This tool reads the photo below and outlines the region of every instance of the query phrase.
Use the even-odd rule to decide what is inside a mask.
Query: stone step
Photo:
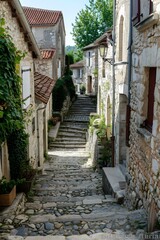
[[[86,129],[83,128],[70,125],[69,126],[61,125],[60,128],[60,130],[71,131],[75,131],[85,133],[87,129],[85,128]]]
[[[36,196],[41,196],[45,197],[46,196],[52,196],[57,197],[61,195],[59,194],[64,195],[66,193],[67,196],[72,198],[77,197],[83,197],[90,196],[94,195],[103,194],[103,192],[100,186],[99,187],[99,188],[92,187],[89,189],[82,189],[70,190],[65,187],[62,187],[57,190],[56,188],[39,188],[33,188],[35,198]]]
[[[21,237],[10,236],[6,239],[11,240],[24,240],[22,239],[29,240],[137,240],[137,238],[136,236],[131,234],[127,234],[121,231],[115,231],[107,230],[107,232],[91,234],[89,237],[87,234],[83,234],[79,236],[78,235],[64,236],[60,235],[50,236],[52,235],[44,236],[30,236],[25,238]]]
[[[77,132],[70,132],[72,131],[68,132],[70,131],[66,132],[61,130],[58,132],[58,137],[62,136],[63,138],[63,136],[68,137],[66,136],[71,137],[80,137],[85,138],[86,137],[85,133]]]
[[[100,194],[98,195],[84,196],[80,196],[76,197],[66,196],[64,193],[64,196],[35,196],[31,197],[31,200],[34,201],[38,201],[42,203],[57,202],[66,202],[71,203],[82,202],[83,204],[84,200],[86,203],[87,201],[89,205],[93,200],[100,203],[105,199],[104,195]]]
[[[65,147],[69,145],[71,145],[76,146],[74,145],[78,146],[77,145],[79,146],[87,144],[85,143],[87,142],[83,141],[82,140],[77,142],[72,140],[71,138],[70,140],[66,141],[66,140],[62,142],[61,141],[57,141],[51,142],[53,143],[49,145],[52,146],[56,146]]]
[[[86,141],[83,141],[86,139],[83,140],[80,136],[79,138],[75,137],[77,138],[72,137],[72,138],[67,137],[63,136],[65,137],[58,137],[57,136],[56,141],[54,140],[53,142],[62,142],[66,141],[66,142],[70,141],[77,142],[85,142],[86,144]]]
[[[49,149],[55,148],[56,149],[64,149],[62,148],[69,149],[81,149],[79,148],[85,149],[86,147],[86,145],[59,145],[53,144],[51,143],[49,147]]]

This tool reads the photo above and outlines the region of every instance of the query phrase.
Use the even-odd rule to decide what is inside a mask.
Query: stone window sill
[[[146,30],[148,28],[149,28],[158,22],[159,18],[159,14],[155,12],[155,13],[150,14],[149,16],[134,26],[138,29],[136,30],[138,30],[142,32]]]
[[[144,140],[148,143],[152,142],[151,141],[152,134],[146,129],[144,128],[139,128],[138,127],[137,132],[143,139],[144,137]]]

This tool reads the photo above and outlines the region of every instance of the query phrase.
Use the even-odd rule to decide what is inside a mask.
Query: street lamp
[[[104,62],[106,62],[106,61],[110,63],[112,66],[113,64],[113,58],[107,58],[108,48],[108,44],[106,42],[102,42],[101,44],[100,42],[99,49],[100,55]],[[113,47],[113,42],[110,42],[112,40],[108,39],[106,40],[109,41],[111,44]]]
[[[108,50],[108,46],[107,43],[103,42],[99,45],[100,56],[101,56],[104,61],[107,55]]]

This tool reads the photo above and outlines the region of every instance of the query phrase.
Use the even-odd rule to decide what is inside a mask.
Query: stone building
[[[112,31],[110,30],[109,30],[102,35],[102,36],[97,39],[96,38],[95,44],[99,45],[98,50],[98,83],[97,102],[97,112],[100,116],[105,118],[105,122],[107,126],[107,130],[108,136],[109,138],[111,134],[112,114],[112,101],[113,97],[112,80],[112,69],[113,67],[111,59],[112,59],[112,46],[110,42],[108,40],[108,36],[111,36]],[[101,50],[101,44],[103,49],[104,46],[105,53],[100,54]]]
[[[76,90],[76,94],[77,92],[79,95],[82,84],[83,86],[84,84],[84,61],[82,60],[80,61],[70,65],[70,69],[72,70],[73,74],[72,76],[74,85],[75,85]]]
[[[34,94],[34,59],[40,55],[40,52],[29,25],[24,14],[21,6],[18,0],[8,1],[0,1],[0,17],[5,19],[5,26],[12,38],[12,40],[19,51],[20,50],[26,53],[24,59],[22,59],[19,66],[16,67],[19,69],[19,73],[22,78],[22,95],[24,102],[23,109],[27,112],[31,112],[27,116],[26,131],[29,135],[29,142],[28,157],[31,163],[35,168],[37,165],[37,142],[36,119],[36,114]],[[4,176],[9,179],[9,171],[10,173],[9,166],[8,155],[7,144],[4,142],[0,147],[0,178]]]
[[[93,43],[83,48],[84,56],[84,66],[85,64],[84,73],[84,79],[86,87],[86,94],[92,95],[96,95],[98,90],[98,48],[95,43]]]
[[[37,123],[39,123],[39,130],[42,129],[39,133],[39,139],[38,137],[39,147],[39,155],[38,165],[41,167],[44,161],[44,155],[48,149],[48,121],[52,116],[52,90],[55,83],[57,79],[63,76],[65,68],[65,28],[64,24],[63,15],[61,11],[56,11],[41,9],[26,7],[22,7],[29,23],[35,38],[40,49],[41,55],[40,59],[35,60],[35,71],[37,72],[35,81],[36,85],[36,96],[37,118],[38,118]],[[39,91],[39,94],[37,98],[37,91]],[[44,94],[47,94],[46,98],[45,98]]]
[[[128,65],[129,67],[128,60],[128,51],[129,29],[129,1],[122,0],[120,1],[116,1],[115,27],[115,57],[114,62],[115,80],[114,78],[115,84],[115,115],[114,119],[115,123],[114,135],[115,139],[115,165],[119,165],[124,172],[126,171],[127,150],[126,141],[126,113],[128,101]]]
[[[65,28],[64,24],[63,15],[61,11],[47,10],[28,7],[23,7],[24,12],[27,18],[39,47],[42,50],[48,50],[50,51],[55,50],[54,56],[56,60],[53,64],[52,78],[56,79],[61,77],[64,73],[65,63]],[[46,73],[40,72],[44,75]],[[44,63],[39,63],[40,65]],[[39,68],[41,67],[36,67]]]
[[[130,129],[130,140],[128,168],[129,175],[128,182],[128,192],[131,205],[139,208],[143,206],[149,212],[149,222],[150,230],[152,230],[158,217],[160,217],[160,22],[159,18],[160,14],[160,2],[155,0],[155,1],[136,0],[136,4],[132,10],[133,28],[132,61],[131,95],[131,100],[130,104],[131,108]]]

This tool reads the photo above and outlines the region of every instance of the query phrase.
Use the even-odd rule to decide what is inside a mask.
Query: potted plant
[[[32,186],[34,179],[34,178],[36,174],[36,169],[33,169],[31,166],[27,165],[26,166],[25,165],[21,171],[21,177],[18,181],[17,179],[17,192],[23,192],[27,194],[30,190]]]
[[[7,181],[5,177],[2,177],[1,181],[0,179],[0,206],[10,206],[12,203],[16,196],[16,184],[14,180]]]
[[[80,94],[85,94],[86,89],[84,85],[82,84],[80,87]]]

